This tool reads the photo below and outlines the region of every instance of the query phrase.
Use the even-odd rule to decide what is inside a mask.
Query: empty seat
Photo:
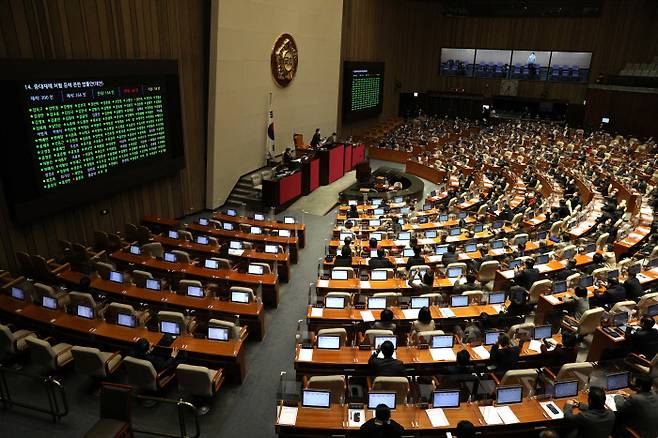
[[[196,321],[191,317],[186,317],[183,313],[179,312],[169,311],[159,311],[157,314],[157,319],[159,324],[162,322],[172,322],[178,325],[180,330],[180,334],[193,334],[194,330],[196,327]]]
[[[486,290],[493,290],[494,283],[496,272],[500,265],[499,261],[494,260],[486,261],[481,264],[478,273],[478,280]]]
[[[230,270],[231,268],[231,264],[229,260],[224,258],[221,258],[213,257],[210,259],[218,262],[218,269],[223,269]]]
[[[523,397],[527,397],[533,394],[538,375],[538,369],[520,369],[518,370],[510,370],[506,371],[502,378],[497,384],[497,386],[501,386],[520,385],[522,388]]]
[[[71,353],[72,345],[65,343],[60,343],[52,346],[45,340],[39,339],[35,337],[27,337],[25,339],[30,351],[32,361],[39,367],[44,369],[48,372],[52,372],[57,371],[73,361],[73,357]]]
[[[369,329],[367,330],[366,330],[364,335],[369,345],[374,346],[375,344],[375,339],[373,339],[377,336],[393,336],[394,334],[392,330],[378,329]]]
[[[255,301],[255,295],[252,289],[245,287],[235,286],[231,286],[229,290],[229,293],[236,292],[238,292],[246,294],[248,300],[247,303],[251,303]]]
[[[199,280],[195,280],[183,279],[179,281],[177,289],[178,294],[183,295],[187,295],[188,291],[188,287],[191,286],[199,287],[203,292],[203,285]],[[205,297],[205,293],[204,291],[204,295]]]
[[[586,310],[578,321],[568,316],[565,316],[562,323],[562,327],[573,332],[583,335],[588,335],[594,332],[600,324],[601,318],[604,312],[604,309],[600,307]]]
[[[547,279],[535,281],[531,287],[529,291],[529,303],[534,304],[538,302],[540,296],[545,294],[549,294],[552,290],[552,282]]]
[[[413,331],[413,341],[417,344],[430,344],[432,336],[444,335],[445,334],[443,330],[425,330],[418,332]]]
[[[398,377],[378,376],[372,381],[371,391],[393,391],[396,393],[396,397],[402,404],[406,403],[410,388],[409,382],[407,377]]]
[[[218,327],[227,328],[229,333],[229,340],[238,340],[246,335],[246,329],[241,327],[233,322],[217,319],[211,319],[207,322],[209,327]]]
[[[146,256],[157,258],[163,258],[164,254],[164,248],[160,242],[153,242],[145,244],[141,247],[141,253]]]
[[[306,380],[305,385],[307,389],[312,389],[329,390],[331,394],[331,402],[335,404],[343,403],[347,387],[345,377],[341,375],[330,375],[326,376],[312,376]]]
[[[122,360],[121,352],[103,352],[96,348],[80,346],[75,346],[70,350],[74,359],[75,368],[78,373],[87,375],[95,379],[103,379],[112,376],[120,367]]]
[[[179,364],[176,369],[176,373],[179,391],[184,394],[188,394],[201,399],[205,402],[212,400],[212,399],[220,388],[224,381],[224,376],[222,370],[216,370],[201,366],[183,364]],[[198,408],[199,415],[205,415],[209,410],[208,404],[204,404]]]
[[[36,337],[33,331],[26,330],[17,330],[12,332],[8,325],[0,324],[0,363],[4,363],[13,360],[20,354],[26,351],[28,346],[26,339],[30,337]]]
[[[570,363],[562,365],[556,376],[547,367],[543,370],[553,383],[557,381],[573,380],[577,380],[579,389],[584,389],[588,383],[590,376],[594,369],[593,363],[588,362],[581,362],[577,363]]]
[[[145,288],[146,286],[146,280],[149,279],[153,279],[153,275],[149,272],[140,270],[133,270],[132,273],[132,279],[136,286],[137,286],[141,288]]]
[[[84,438],[127,438],[132,437],[132,390],[129,386],[104,383],[101,389],[100,414],[100,419],[85,433]]]
[[[535,324],[531,322],[526,322],[528,323],[523,323],[512,325],[508,331],[508,336],[512,339],[517,339],[522,342],[531,339],[533,331]]]
[[[158,374],[150,361],[135,358],[131,356],[127,356],[124,360],[124,364],[126,371],[126,379],[128,383],[134,387],[140,392],[144,391],[153,393],[157,393],[173,380],[175,374],[169,370],[165,370]]]
[[[96,262],[95,266],[97,271],[100,278],[105,280],[109,279],[111,271],[115,271],[116,270],[115,266],[109,263],[105,262]]]
[[[105,320],[113,324],[117,324],[118,323],[117,319],[119,314],[125,314],[134,317],[136,327],[144,326],[148,320],[149,316],[148,310],[140,311],[135,311],[132,305],[122,303],[112,302],[107,307],[104,314]]]

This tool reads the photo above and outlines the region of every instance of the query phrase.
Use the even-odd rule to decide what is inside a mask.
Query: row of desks
[[[145,338],[152,344],[158,344],[164,335],[158,332],[153,332],[141,327],[132,328],[115,325],[96,319],[91,320],[68,314],[61,310],[52,310],[17,300],[5,295],[0,295],[0,310],[24,326],[36,326],[43,327],[50,332],[54,331],[57,336],[70,340],[81,341],[91,345],[105,344],[127,350],[133,349],[136,341],[140,338]],[[225,368],[229,374],[241,382],[246,374],[244,359],[244,339],[222,342],[196,338],[189,336],[178,336],[171,347],[187,353],[190,362],[206,364],[216,367],[220,366]]]
[[[147,303],[154,308],[163,308],[178,311],[192,310],[211,318],[215,316],[234,318],[237,314],[240,318],[241,325],[246,325],[249,330],[249,335],[261,341],[265,333],[264,311],[262,303],[253,302],[247,304],[235,303],[208,296],[201,298],[179,295],[170,291],[155,291],[126,283],[121,284],[102,279],[96,276],[91,279],[91,288],[109,296],[112,301],[128,302],[132,304],[139,303]],[[72,271],[65,271],[57,275],[59,279],[72,286],[78,286],[84,274]]]
[[[175,274],[191,279],[197,279],[206,282],[215,282],[221,285],[244,285],[253,289],[262,286],[263,303],[277,307],[279,298],[279,288],[276,275],[272,274],[255,275],[224,269],[211,269],[186,263],[172,263],[150,257],[134,254],[120,249],[110,255],[111,259],[122,264],[131,266],[131,269],[137,269],[160,273]]]

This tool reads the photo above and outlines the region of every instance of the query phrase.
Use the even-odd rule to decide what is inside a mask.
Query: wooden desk
[[[391,411],[391,418],[404,427],[406,434],[418,437],[433,437],[442,436],[448,431],[455,431],[458,423],[463,420],[469,421],[486,436],[498,436],[502,437],[536,435],[536,430],[546,427],[559,428],[569,427],[565,419],[550,419],[544,411],[536,398],[524,398],[521,403],[509,405],[520,423],[505,425],[487,425],[479,409],[479,403],[463,403],[457,408],[442,409],[450,425],[443,427],[434,428],[424,410],[413,405],[398,404],[395,410]],[[279,422],[279,410],[277,406],[277,418],[275,422],[275,429],[279,437],[314,437],[331,436],[354,437],[360,436],[359,427],[348,427],[348,405],[332,404],[329,409],[323,409],[299,407],[295,425],[284,425]],[[570,398],[552,400],[562,411]],[[581,391],[576,398],[583,403],[587,403],[587,392]],[[374,416],[374,411],[366,410],[366,421]],[[630,394],[629,389],[610,393]]]
[[[244,233],[237,231],[229,231],[196,224],[186,224],[186,230],[206,234],[220,239],[224,241],[231,240],[242,240],[262,245],[269,244],[275,244],[288,247],[292,263],[296,263],[298,259],[298,243],[299,239],[296,237],[284,237]]]
[[[305,224],[300,223],[288,224],[276,221],[266,220],[262,221],[242,216],[237,216],[235,217],[227,215],[223,213],[214,213],[213,217],[220,221],[237,222],[251,225],[260,226],[264,228],[275,229],[281,229],[295,231],[299,240],[299,244],[300,248],[304,248],[305,244]]]
[[[162,217],[158,216],[146,216],[141,219],[141,224],[146,226],[154,232],[160,232],[172,229],[176,230],[180,228],[181,224],[179,220],[175,219]]]
[[[317,280],[316,285],[316,290],[319,295],[323,295],[329,291],[335,291],[342,290],[369,294],[378,292],[389,291],[400,292],[406,295],[415,294],[419,292],[409,286],[406,279],[393,278],[379,281],[362,281],[356,278],[345,280]],[[434,282],[433,289],[446,288],[453,288],[453,282],[447,278],[441,278],[435,277]]]
[[[224,283],[228,286],[233,285],[245,285],[254,289],[262,285],[262,292],[263,302],[274,307],[278,306],[279,294],[279,289],[276,275],[272,274],[256,275],[241,273],[233,270],[219,269],[209,269],[191,264],[183,263],[172,263],[145,256],[132,254],[123,250],[119,250],[109,255],[112,259],[125,265],[130,265],[132,269],[138,268],[146,271],[162,273],[175,273],[187,278],[197,279],[206,282],[214,282],[221,285]]]
[[[145,328],[130,328],[107,323],[97,319],[90,320],[67,314],[62,310],[50,310],[35,305],[17,301],[3,294],[0,298],[0,310],[14,318],[20,321],[20,325],[36,326],[42,329],[42,333],[49,334],[56,330],[57,335],[69,340],[83,341],[88,345],[98,346],[98,341],[129,351],[133,348],[136,340],[140,338],[145,338],[152,344],[157,344],[162,338],[164,334],[149,331]],[[221,342],[204,339],[198,339],[188,336],[179,336],[171,347],[189,352],[189,363],[198,363],[224,367],[228,373],[236,378],[241,382],[245,376],[243,339],[226,342]]]
[[[228,254],[229,259],[250,262],[268,263],[273,271],[276,263],[277,269],[278,277],[281,282],[288,283],[290,276],[290,256],[286,253],[280,253],[274,254],[253,250],[245,249],[239,256]],[[164,247],[186,251],[192,255],[199,255],[205,258],[214,257],[223,257],[218,248],[210,245],[205,245],[180,239],[174,239],[159,235],[153,235],[152,240],[156,242],[160,242]]]
[[[265,332],[264,311],[262,303],[255,303],[243,304],[220,300],[214,297],[198,298],[176,294],[168,290],[164,291],[155,291],[127,283],[121,284],[99,278],[94,276],[91,281],[91,288],[110,296],[112,300],[118,299],[119,302],[140,303],[148,302],[151,310],[161,308],[165,310],[183,311],[189,309],[205,316],[209,319],[215,316],[232,317],[239,315],[241,324],[249,327],[249,336],[261,341]],[[58,278],[72,285],[77,286],[84,274],[72,271],[65,271],[58,274]]]

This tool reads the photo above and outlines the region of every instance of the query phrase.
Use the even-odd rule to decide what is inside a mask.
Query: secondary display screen
[[[13,128],[4,130],[2,141],[12,147],[11,160],[5,161],[3,172],[6,194],[13,217],[18,222],[29,220],[125,189],[153,179],[174,173],[184,165],[179,88],[176,61],[51,61],[47,63],[36,61],[3,61],[0,70],[0,91],[11,108],[5,125]]]
[[[384,62],[358,62],[344,61],[343,84],[343,119],[348,121],[375,116],[381,113],[383,104],[384,78]]]

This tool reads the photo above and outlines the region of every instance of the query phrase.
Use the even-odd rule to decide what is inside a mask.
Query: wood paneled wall
[[[622,87],[611,87],[609,88],[590,88],[587,92],[587,104],[585,114],[585,122],[591,126],[598,126],[603,116],[610,118],[609,131],[628,134],[640,137],[658,137],[658,125],[655,118],[658,114],[658,92],[641,92],[640,90],[626,89]]]
[[[24,226],[16,226],[9,218],[3,193],[0,189],[0,268],[15,268],[14,251],[25,251],[45,255],[56,255],[58,239],[92,243],[95,229],[111,231],[122,229],[125,222],[138,222],[143,215],[152,214],[178,216],[203,209],[205,199],[205,181],[208,59],[210,0],[0,0],[0,58],[47,59],[175,59],[179,62],[186,168],[176,176],[159,180],[101,201],[91,203]],[[110,214],[100,215],[101,209],[108,209]]]
[[[500,80],[448,77],[438,75],[441,47],[583,51],[593,52],[590,80],[594,80],[598,74],[615,74],[628,62],[648,62],[658,54],[658,33],[655,26],[658,21],[658,2],[646,0],[605,0],[602,16],[594,18],[457,18],[443,16],[439,2],[420,0],[344,0],[343,43],[343,60],[377,60],[386,62],[386,86],[383,118],[396,113],[399,92],[393,85],[398,79],[402,92],[434,90],[438,91],[463,90],[468,93],[479,93],[489,96],[499,94]],[[535,81],[520,81],[518,95],[522,96],[561,99],[582,103],[586,96],[587,85],[550,83]]]

